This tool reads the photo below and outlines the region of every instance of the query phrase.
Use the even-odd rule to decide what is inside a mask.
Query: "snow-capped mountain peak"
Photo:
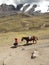
[[[29,4],[31,5],[24,11],[26,12],[30,10],[33,6],[33,4]]]
[[[20,10],[21,12],[24,8],[25,7],[30,3],[25,3]]]

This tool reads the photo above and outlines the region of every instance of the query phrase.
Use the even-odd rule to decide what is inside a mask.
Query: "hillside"
[[[10,31],[14,32],[28,30],[36,30],[39,29],[37,30],[42,29],[49,28],[49,14],[44,14],[36,16],[31,16],[23,14],[17,14],[9,16],[0,17],[0,32],[6,32]]]

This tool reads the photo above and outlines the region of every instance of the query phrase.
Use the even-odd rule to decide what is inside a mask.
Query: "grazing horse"
[[[34,44],[34,42],[37,43],[38,38],[35,36],[30,37],[32,38],[26,37],[22,37],[21,41],[26,40],[26,44],[28,44],[29,41],[33,41]]]

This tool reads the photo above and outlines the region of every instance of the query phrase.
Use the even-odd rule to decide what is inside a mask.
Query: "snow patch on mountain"
[[[38,5],[35,9],[35,11],[41,10],[42,13],[49,12],[48,10],[49,2],[49,1],[44,1],[40,3],[38,3]]]
[[[21,12],[24,8],[24,7],[28,5],[30,3],[25,3],[20,10]]]
[[[29,4],[31,5],[24,11],[26,12],[30,10],[33,6],[33,4]]]

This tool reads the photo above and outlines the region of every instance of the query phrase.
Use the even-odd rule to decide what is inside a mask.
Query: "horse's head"
[[[23,40],[23,36],[21,40],[22,42]]]
[[[28,41],[28,37],[22,37],[21,41],[25,40]]]

